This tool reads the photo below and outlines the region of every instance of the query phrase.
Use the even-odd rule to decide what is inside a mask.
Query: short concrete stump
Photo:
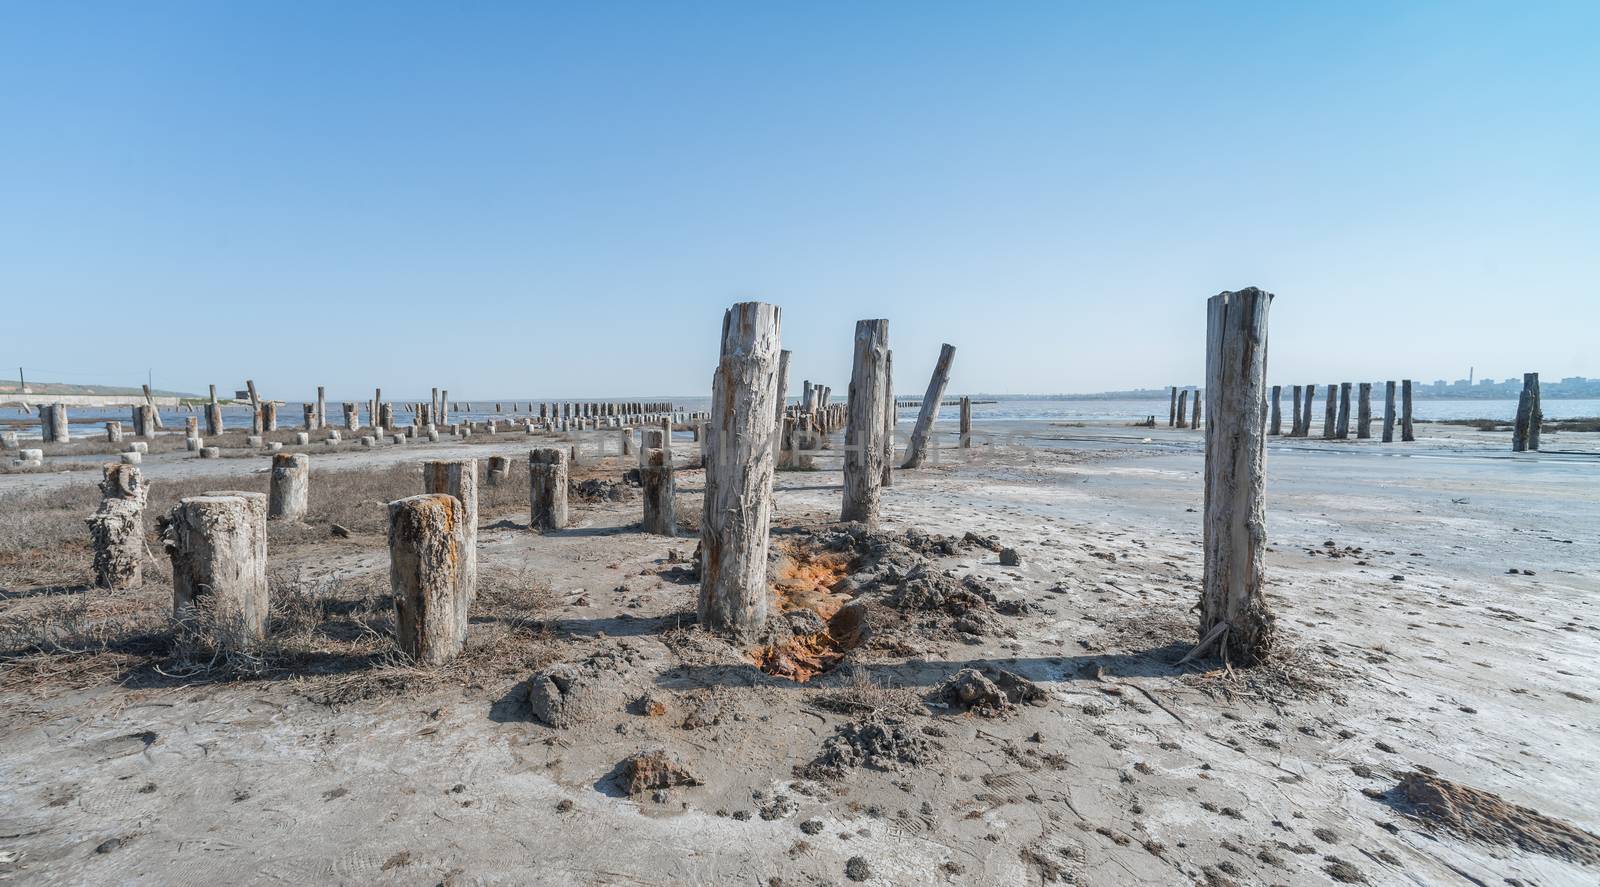
[[[148,443],[142,441],[129,443],[125,448],[124,452],[139,453],[143,454],[148,452]]]
[[[282,450],[284,444],[275,441],[267,443],[266,449],[271,452],[276,452]]]
[[[376,442],[375,438],[369,435],[370,436],[362,436],[360,439],[361,446],[370,448],[376,446]]]
[[[305,445],[309,444],[310,436],[308,432],[296,432],[296,445]]]
[[[203,459],[217,459],[221,458],[221,451],[220,447],[214,446],[207,446],[199,449],[199,457]]]
[[[124,464],[140,464],[142,461],[142,452],[134,451],[136,452],[127,452],[120,454],[120,461]]]
[[[246,447],[259,448],[263,445],[263,438],[260,436],[246,436]]]

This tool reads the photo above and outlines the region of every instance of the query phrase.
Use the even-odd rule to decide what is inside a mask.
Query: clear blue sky
[[[705,394],[724,308],[744,298],[779,303],[795,376],[846,386],[853,321],[888,316],[900,391],[920,390],[942,340],[958,345],[952,392],[1055,392],[1193,383],[1202,378],[1205,296],[1252,284],[1273,290],[1271,377],[1280,382],[1513,375],[1600,375],[1600,3],[468,3],[10,2],[0,12],[0,368],[22,364],[42,380],[141,382],[149,366],[158,386],[193,390],[254,377],[269,396],[298,398],[320,381],[338,398],[381,387],[401,398],[440,384],[465,397]]]

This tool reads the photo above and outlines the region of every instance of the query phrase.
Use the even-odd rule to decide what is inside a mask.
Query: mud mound
[[[1494,794],[1454,783],[1439,777],[1411,771],[1402,778],[1396,789],[1412,807],[1409,813],[1420,822],[1463,838],[1518,848],[1584,864],[1600,864],[1600,837],[1569,824],[1507,801]]]
[[[901,721],[887,720],[869,720],[839,725],[834,735],[824,741],[821,754],[803,769],[802,776],[815,779],[840,779],[861,766],[890,773],[928,765],[934,759],[935,749],[930,741]]]
[[[602,715],[622,710],[637,693],[631,692],[629,676],[637,655],[628,648],[598,652],[580,660],[555,663],[535,673],[530,682],[528,699],[534,718],[548,725],[563,728],[593,720]]]
[[[700,785],[704,782],[689,770],[681,758],[662,749],[649,749],[634,754],[622,762],[619,775],[622,788],[631,796],[638,796],[650,791],[663,790],[685,785]]]
[[[981,671],[973,668],[965,668],[955,674],[935,692],[935,699],[945,705],[985,717],[999,717],[1014,711],[1019,704],[1043,705],[1047,698],[1046,693],[1034,683],[1013,673],[997,668],[986,668]]]

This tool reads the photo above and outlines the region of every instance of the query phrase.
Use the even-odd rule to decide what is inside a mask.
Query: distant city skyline
[[[1206,297],[1253,284],[1273,292],[1268,369],[1273,380],[1457,379],[1472,365],[1491,377],[1592,375],[1600,332],[1600,115],[1592,110],[1600,85],[1600,4],[1555,2],[1515,9],[1491,3],[1012,5],[538,4],[89,4],[16,5],[0,35],[0,157],[9,185],[0,209],[0,284],[6,330],[0,361],[60,382],[235,388],[247,377],[275,396],[426,393],[433,385],[471,396],[619,397],[707,392],[724,309],[749,298],[781,305],[793,394],[806,377],[846,390],[854,320],[887,317],[899,392],[920,390],[943,342],[956,345],[952,392],[1085,392],[1192,383],[1203,378]]]

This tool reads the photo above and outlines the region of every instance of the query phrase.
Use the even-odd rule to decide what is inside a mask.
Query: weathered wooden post
[[[1282,385],[1274,385],[1271,390],[1270,405],[1271,405],[1269,435],[1281,436],[1281,403]]]
[[[437,424],[449,424],[449,417],[450,405],[447,399],[448,393],[448,389],[441,389],[440,396],[440,404],[438,412]]]
[[[106,441],[110,443],[120,443],[123,438],[123,431],[121,422],[113,420],[105,422]]]
[[[1537,451],[1540,449],[1540,440],[1542,428],[1542,407],[1539,378],[1539,373],[1524,373],[1524,388],[1529,394],[1529,416],[1526,435],[1527,450]]]
[[[1412,386],[1412,380],[1402,380],[1401,388],[1402,392],[1402,442],[1414,442]]]
[[[530,528],[537,531],[564,529],[568,519],[567,498],[568,475],[567,452],[560,448],[538,448],[530,451],[529,460],[530,488]]]
[[[1370,382],[1359,383],[1358,390],[1357,425],[1356,433],[1358,439],[1371,439],[1372,412],[1371,396],[1372,386]]]
[[[271,463],[268,509],[268,520],[303,521],[307,510],[309,474],[309,456],[302,453],[280,453],[273,455]]]
[[[59,443],[68,443],[71,439],[67,406],[63,403],[54,403],[40,406],[40,415],[42,420],[48,419],[44,423],[46,433],[43,438],[48,442]]]
[[[1336,424],[1336,436],[1340,439],[1348,439],[1350,431],[1350,407],[1351,383],[1340,383],[1339,390],[1339,403]]]
[[[248,651],[264,639],[270,602],[266,574],[265,496],[261,494],[209,494],[182,499],[172,510],[163,538],[172,564],[175,616],[219,649]]]
[[[477,548],[479,505],[476,458],[456,460],[432,460],[423,462],[424,490],[426,494],[450,496],[458,501],[462,508],[462,543],[461,561],[463,573],[461,583],[468,604],[475,599],[477,576]]]
[[[210,392],[209,399],[205,409],[206,425],[206,437],[213,437],[222,434],[224,427],[222,415],[222,409],[217,397],[215,384],[210,384],[209,388]]]
[[[142,583],[142,563],[145,553],[143,511],[146,504],[148,489],[138,468],[130,464],[112,463],[103,466],[103,479],[99,486],[102,494],[100,505],[95,514],[86,520],[90,533],[94,556],[95,586],[107,589],[124,589],[136,587]]]
[[[1275,625],[1265,595],[1265,418],[1262,414],[1267,361],[1268,316],[1272,295],[1255,288],[1212,296],[1208,304],[1207,392],[1212,404],[1206,434],[1204,502],[1204,580],[1200,604],[1199,643],[1190,656],[1202,654],[1214,644],[1220,644],[1224,659],[1250,666],[1268,657],[1275,641]]]
[[[314,417],[317,429],[327,425],[327,405],[325,391],[325,386],[317,386],[317,393],[315,413]]]
[[[1293,411],[1291,419],[1291,429],[1290,436],[1298,437],[1302,435],[1301,417],[1302,386],[1295,385],[1292,387],[1293,393]]]
[[[1178,412],[1178,391],[1177,386],[1170,386],[1169,427],[1176,427]]]
[[[262,426],[264,432],[276,432],[278,427],[277,412],[277,403],[271,400],[262,402],[261,407]]]
[[[440,665],[456,657],[464,647],[470,601],[467,589],[463,587],[465,572],[463,568],[467,545],[463,532],[468,521],[461,502],[448,494],[423,494],[389,503],[390,580],[396,609],[396,636],[399,649],[419,664]]]
[[[719,362],[713,378],[712,405],[705,464],[704,501],[701,534],[701,580],[698,611],[701,626],[749,640],[762,630],[766,620],[767,596],[766,574],[774,460],[769,438],[777,399],[777,367],[780,349],[780,308],[766,303],[744,302],[733,305],[724,315]],[[881,391],[874,391],[873,410],[882,409]],[[882,429],[880,416],[871,427]]]
[[[495,487],[500,485],[509,477],[509,459],[504,456],[490,456],[487,463],[486,486]]]
[[[858,320],[855,331],[852,377],[848,390],[846,438],[844,444],[844,486],[841,520],[862,522],[870,526],[877,524],[880,496],[882,448],[880,438],[883,426],[883,390],[885,386],[885,365],[888,348],[886,319]]]
[[[885,353],[884,416],[883,442],[884,456],[881,471],[881,486],[890,488],[893,484],[894,440],[896,409],[893,388],[892,349]]]
[[[934,458],[937,462],[937,443],[933,438],[933,430],[947,385],[955,348],[948,344],[943,344],[920,409],[919,415],[908,444],[907,456],[901,467],[905,469],[913,469],[920,466],[931,449],[935,451]]]
[[[395,425],[393,415],[393,405],[389,402],[380,402],[379,407],[379,426],[384,430],[394,429]]]
[[[317,427],[316,406],[314,403],[302,403],[303,419],[303,429],[307,432],[313,430]]]
[[[970,448],[972,439],[972,404],[970,396],[962,396],[960,400],[959,443],[960,448]]]
[[[1388,443],[1393,441],[1394,427],[1396,416],[1396,383],[1392,380],[1385,382],[1385,402],[1381,442]]]
[[[1189,391],[1185,388],[1179,394],[1178,402],[1176,427],[1180,429],[1188,428],[1187,421],[1188,401]]]
[[[1337,387],[1330,383],[1326,388],[1326,400],[1324,413],[1323,439],[1334,439],[1336,432],[1337,406]]]
[[[1202,426],[1202,413],[1203,389],[1196,389],[1192,405],[1192,414],[1190,426],[1194,430],[1201,430]]]
[[[775,455],[781,449],[784,419],[787,396],[788,372],[791,356],[791,351],[785,349],[780,351],[777,374],[777,394],[774,412],[774,422],[772,443]]]
[[[644,532],[671,536],[676,535],[675,485],[673,465],[664,451],[658,448],[651,448],[643,451],[643,463],[640,468],[640,474],[643,497],[643,515],[642,528]]]

